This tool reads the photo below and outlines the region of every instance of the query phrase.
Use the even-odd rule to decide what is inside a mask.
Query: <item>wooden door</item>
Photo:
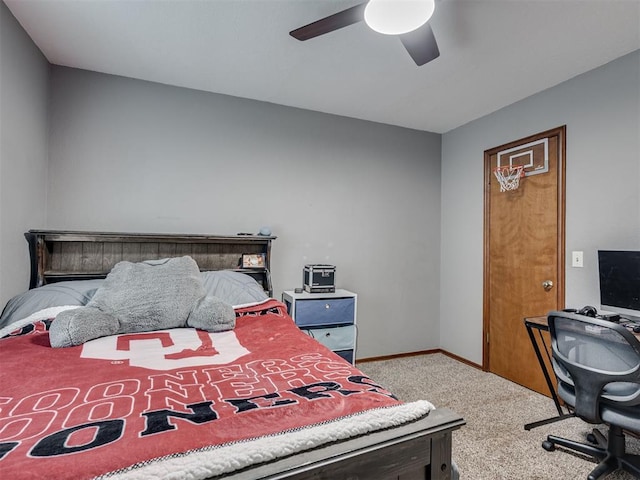
[[[551,310],[564,308],[564,184],[565,128],[564,126],[485,151],[484,264],[484,338],[483,363],[486,370],[544,394],[550,395],[523,322],[524,317],[545,315]],[[510,164],[523,165],[525,174],[516,190],[502,192],[492,170],[496,167]],[[543,282],[552,282],[553,286],[544,288]]]

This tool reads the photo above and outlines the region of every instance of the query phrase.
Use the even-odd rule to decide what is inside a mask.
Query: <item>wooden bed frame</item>
[[[31,288],[58,281],[78,279],[104,278],[119,260],[135,261],[188,255],[193,257],[203,271],[231,269],[248,273],[258,280],[269,295],[274,296],[270,276],[271,242],[277,237],[267,236],[221,236],[57,231],[49,230],[32,230],[24,234],[28,241],[31,259]],[[256,466],[217,478],[237,480],[263,479],[318,480],[322,479],[449,480],[453,478],[451,454],[452,432],[465,424],[461,417],[448,409],[438,408],[422,419],[396,428],[376,432]],[[264,268],[247,270],[239,268],[239,261],[243,253],[263,253],[265,260]]]
[[[277,238],[272,236],[246,235],[224,236],[160,234],[86,232],[39,230],[31,230],[24,234],[29,244],[31,263],[30,289],[50,283],[71,280],[105,278],[115,264],[121,261],[140,262],[138,261],[190,255],[196,262],[202,271],[233,270],[251,275],[261,284],[270,297],[274,295],[270,275],[271,242]],[[241,259],[243,254],[262,254],[265,260],[264,267],[245,269],[241,268]]]

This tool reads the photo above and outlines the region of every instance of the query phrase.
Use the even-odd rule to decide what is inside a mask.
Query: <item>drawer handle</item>
[[[325,309],[330,309],[330,304],[325,304]]]
[[[328,332],[324,335],[327,337],[330,337],[330,332]]]

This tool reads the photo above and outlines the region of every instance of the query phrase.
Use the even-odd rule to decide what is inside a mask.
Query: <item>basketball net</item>
[[[504,192],[518,189],[520,178],[524,176],[524,165],[517,165],[513,166],[496,167],[494,170],[494,174],[500,185],[500,192]]]

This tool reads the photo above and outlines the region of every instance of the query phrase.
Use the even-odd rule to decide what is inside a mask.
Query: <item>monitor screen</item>
[[[640,251],[598,251],[600,294],[600,301],[602,309],[609,310],[622,314],[626,314],[635,317],[640,317]]]

